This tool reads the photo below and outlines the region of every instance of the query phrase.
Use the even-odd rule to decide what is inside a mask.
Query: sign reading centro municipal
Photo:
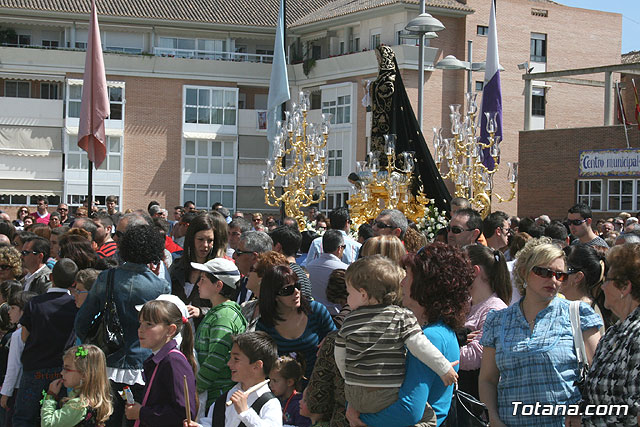
[[[601,150],[580,151],[580,157],[579,176],[583,177],[588,176],[640,176],[640,149],[607,149]]]

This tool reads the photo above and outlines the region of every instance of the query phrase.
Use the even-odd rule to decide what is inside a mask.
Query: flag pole
[[[621,120],[625,133],[627,148],[630,148],[628,133],[627,127],[626,126],[627,122],[626,115],[622,101],[620,89],[620,83],[616,81],[615,83],[617,96],[618,100],[618,107],[620,111]]]

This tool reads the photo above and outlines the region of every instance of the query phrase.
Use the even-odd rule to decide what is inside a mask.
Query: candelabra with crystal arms
[[[442,138],[442,128],[434,128],[434,160],[444,179],[450,179],[455,186],[455,196],[467,198],[472,202],[473,206],[479,210],[484,219],[491,211],[491,202],[494,195],[499,202],[505,202],[513,200],[515,196],[518,173],[518,162],[507,162],[508,168],[508,178],[511,188],[510,197],[504,198],[493,191],[494,177],[499,168],[499,164],[501,137],[496,134],[496,112],[484,112],[487,122],[488,143],[481,142],[480,137],[476,135],[478,131],[478,107],[476,101],[477,93],[465,93],[466,115],[460,112],[461,104],[450,104],[451,132],[453,136],[449,138]],[[494,162],[493,170],[484,165],[484,157],[486,148]],[[445,163],[449,170],[445,175],[442,170]]]
[[[307,94],[300,92],[299,97],[299,104],[293,103],[291,111],[286,111],[284,121],[278,121],[273,150],[273,158],[266,160],[267,167],[262,173],[262,188],[265,194],[265,204],[275,207],[283,203],[286,216],[295,218],[301,230],[306,230],[305,216],[300,209],[320,202],[324,199],[327,180],[327,163],[326,148],[332,114],[322,114],[322,121],[319,125],[306,122],[310,102]],[[282,194],[277,195],[275,189],[282,186]]]
[[[357,174],[360,179],[354,185],[354,192],[348,201],[352,223],[356,227],[377,217],[383,209],[400,209],[406,217],[414,221],[423,217],[429,200],[424,194],[420,184],[417,195],[413,195],[411,190],[414,178],[413,170],[415,165],[412,152],[404,152],[397,158],[395,148],[396,134],[384,135],[385,143],[386,167],[381,169],[378,153],[369,152],[368,156],[369,162],[357,162]],[[395,164],[400,160],[400,168]]]

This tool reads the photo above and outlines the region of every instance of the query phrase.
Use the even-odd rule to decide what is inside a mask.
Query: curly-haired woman
[[[7,280],[15,280],[21,277],[22,273],[22,261],[20,252],[11,246],[0,246],[0,282],[3,282]]]
[[[513,402],[519,402],[523,405],[565,405],[578,403],[582,397],[575,383],[580,378],[569,313],[569,301],[557,297],[560,284],[569,278],[566,269],[564,252],[547,237],[529,240],[524,248],[518,252],[514,269],[514,280],[523,296],[518,303],[503,310],[488,312],[485,322],[481,342],[483,353],[479,378],[479,396],[488,408],[491,426],[565,426],[565,415],[555,411],[551,415],[527,416]],[[588,360],[590,361],[600,336],[598,329],[602,324],[602,320],[588,304],[579,303],[580,327],[584,340]],[[576,421],[574,417],[567,417],[568,424]]]
[[[450,362],[459,360],[460,353],[455,331],[464,324],[469,307],[470,287],[473,280],[473,270],[469,261],[460,251],[441,243],[434,243],[424,247],[416,253],[410,253],[405,256],[402,263],[406,270],[406,275],[401,284],[403,293],[403,305],[414,313],[427,337]],[[446,387],[436,373],[409,353],[406,362],[406,374],[399,393],[399,399],[389,407],[375,414],[362,414],[360,419],[370,426],[413,425],[421,421],[442,424],[446,417],[450,407],[453,390],[453,386]],[[360,420],[349,419],[354,423]],[[430,409],[425,410],[429,403]]]
[[[119,242],[119,254],[123,264],[113,270],[113,299],[124,334],[124,347],[107,357],[107,369],[113,393],[112,398],[115,411],[105,426],[109,427],[122,425],[124,410],[124,402],[118,394],[126,386],[130,387],[137,401],[141,401],[144,382],[142,375],[143,363],[151,354],[150,350],[141,348],[138,336],[138,311],[135,307],[155,299],[160,295],[170,293],[170,286],[168,282],[160,278],[149,269],[147,264],[160,262],[164,255],[164,238],[152,225],[130,225]],[[99,275],[76,316],[75,325],[76,333],[82,341],[86,338],[92,321],[105,305],[107,290],[107,280],[109,272],[105,271]],[[127,425],[133,426],[133,421]]]

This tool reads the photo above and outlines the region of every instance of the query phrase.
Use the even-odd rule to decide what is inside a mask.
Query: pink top
[[[32,212],[30,215],[34,220],[35,223],[39,223],[48,225],[50,217],[50,213],[48,211],[47,214],[43,217],[41,217],[39,213],[36,211],[37,212]]]
[[[464,326],[474,331],[479,330],[480,334],[470,343],[460,348],[460,370],[474,370],[480,368],[482,356],[483,347],[480,343],[484,323],[488,312],[492,310],[502,310],[508,306],[494,293],[486,300],[481,303],[472,306]]]

